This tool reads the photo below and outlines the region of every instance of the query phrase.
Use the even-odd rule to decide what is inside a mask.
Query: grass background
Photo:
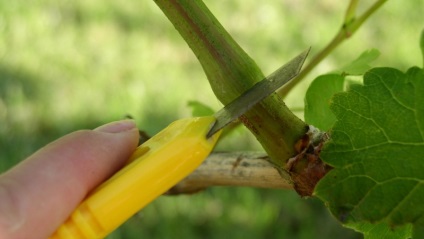
[[[176,119],[191,116],[188,100],[197,100],[217,109],[222,106],[214,97],[203,72],[194,55],[153,1],[71,0],[0,1],[0,172],[6,170],[47,143],[67,133],[84,128],[93,128],[101,124],[122,118],[128,114],[135,118],[140,128],[152,135]],[[300,199],[294,192],[246,188],[212,188],[193,196],[161,197],[144,209],[108,238],[358,238],[362,236],[340,226],[317,199]],[[254,0],[204,0],[224,26],[267,74],[301,51],[312,45],[312,55],[323,47],[338,30],[346,7],[346,1],[319,0],[271,0],[259,2]],[[350,62],[366,49],[376,48],[383,52],[375,66],[392,66],[404,70],[413,65],[422,65],[417,41],[423,26],[422,15],[423,1],[390,1],[355,35],[340,47],[288,96],[286,103],[302,117],[303,97],[308,83],[315,77]],[[219,150],[261,150],[259,144],[241,127],[218,146]],[[367,2],[360,9],[366,9]]]

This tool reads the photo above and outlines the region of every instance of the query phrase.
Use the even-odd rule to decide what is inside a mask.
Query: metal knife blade
[[[223,108],[214,114],[216,121],[207,134],[207,138],[209,138],[221,129],[239,117],[255,105],[289,81],[298,75],[307,56],[310,50],[310,48],[294,58],[271,74],[257,83]]]

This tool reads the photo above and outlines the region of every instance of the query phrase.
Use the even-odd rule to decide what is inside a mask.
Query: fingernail
[[[97,131],[109,133],[117,133],[130,130],[135,128],[136,126],[135,122],[134,120],[126,119],[124,120],[123,120],[111,122],[96,128],[95,131]]]

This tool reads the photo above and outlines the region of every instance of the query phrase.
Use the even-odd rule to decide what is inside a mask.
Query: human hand
[[[138,143],[138,130],[132,120],[124,120],[107,124],[93,130],[82,130],[67,135],[47,145],[10,170],[0,175],[0,239],[6,238],[8,239],[47,238],[63,223],[89,192],[120,169],[136,148]]]

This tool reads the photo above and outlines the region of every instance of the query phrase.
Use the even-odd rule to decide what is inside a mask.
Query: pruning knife
[[[150,202],[164,193],[192,172],[200,165],[213,149],[220,135],[222,128],[239,117],[256,104],[271,94],[298,74],[309,52],[307,49],[270,75],[252,87],[212,116],[200,117],[177,120],[137,148],[123,168],[91,192],[69,217],[50,238],[55,239],[87,239],[104,238]]]

